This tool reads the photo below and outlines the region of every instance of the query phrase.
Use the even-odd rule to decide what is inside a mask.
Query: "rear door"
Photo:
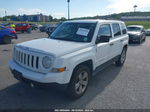
[[[22,24],[22,29],[23,31],[27,30],[27,24],[23,23],[25,24]]]
[[[17,31],[21,31],[21,24],[16,24],[15,30]]]
[[[122,49],[121,43],[123,38],[122,37],[121,29],[119,23],[113,23],[111,24],[113,33],[113,38],[110,39],[110,45],[109,43],[110,47],[110,59],[111,59],[121,54],[121,49],[122,51],[121,47]]]

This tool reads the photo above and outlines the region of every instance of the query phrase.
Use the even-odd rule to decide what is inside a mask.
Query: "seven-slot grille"
[[[25,50],[19,48],[15,48],[14,51],[14,60],[19,64],[22,66],[35,71],[40,71],[40,65],[39,61],[40,57],[35,55],[35,53]]]

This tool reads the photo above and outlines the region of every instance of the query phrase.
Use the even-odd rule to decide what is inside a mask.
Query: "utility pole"
[[[139,6],[135,5],[133,6],[134,10],[134,15],[135,17],[136,9],[136,8]]]
[[[5,16],[7,16],[7,11],[5,11]]]
[[[7,11],[5,9],[5,16],[7,22]]]
[[[70,0],[67,0],[68,4],[68,21],[70,18]]]

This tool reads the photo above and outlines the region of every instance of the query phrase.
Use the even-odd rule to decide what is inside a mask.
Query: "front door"
[[[98,44],[97,42],[96,48],[97,46],[96,51],[96,66],[98,66],[108,61],[109,60],[109,56],[110,48],[109,42],[99,42]],[[100,26],[97,38],[100,37],[101,39],[101,36],[106,37],[104,36],[109,36],[111,39],[112,35],[110,24],[104,24],[100,25]]]

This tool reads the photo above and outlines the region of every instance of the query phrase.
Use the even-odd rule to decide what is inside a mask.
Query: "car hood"
[[[73,42],[69,41],[57,40],[53,39],[43,38],[44,39],[39,39],[25,42],[15,45],[18,47],[24,47],[22,48],[27,49],[31,51],[38,52],[42,53],[51,54],[56,57],[58,56],[62,56],[66,54],[74,52],[78,50],[80,50],[87,47],[91,45],[91,43],[87,43]]]
[[[134,31],[128,31],[128,34],[135,35],[140,35],[140,32]]]

